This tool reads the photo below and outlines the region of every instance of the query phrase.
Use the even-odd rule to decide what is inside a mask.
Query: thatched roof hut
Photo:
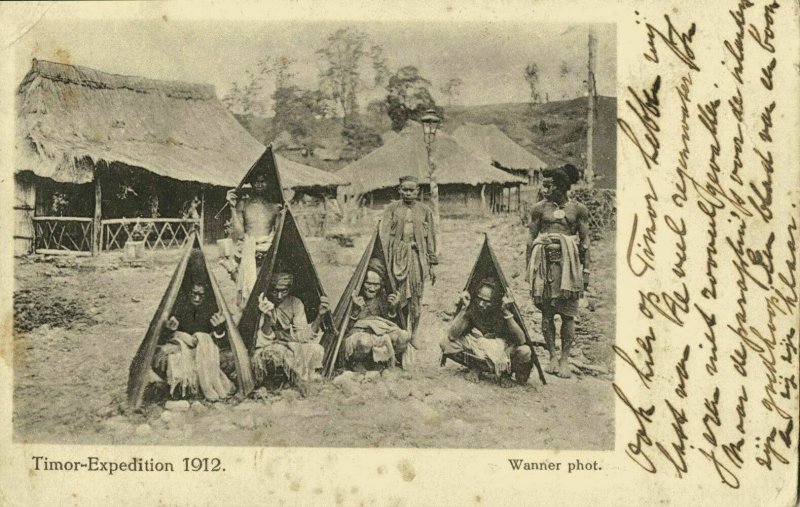
[[[478,158],[483,161],[517,175],[528,175],[542,170],[548,166],[543,161],[516,143],[504,133],[495,124],[481,125],[473,123],[466,123],[455,130],[452,135],[455,140]]]
[[[36,196],[36,186],[48,185],[48,191],[70,185],[83,190],[72,201],[78,204],[95,201],[94,218],[98,230],[101,217],[132,216],[132,208],[120,211],[113,187],[124,178],[146,186],[159,201],[161,217],[178,217],[181,202],[204,189],[212,207],[224,196],[224,188],[234,187],[266,148],[250,135],[216,97],[213,86],[111,74],[88,68],[33,59],[31,68],[17,89],[16,165],[17,183],[28,187],[17,192],[25,197],[25,210],[36,208],[38,215],[52,213],[38,201],[49,199],[50,195]],[[344,183],[328,173],[281,158],[279,162],[285,186],[295,189],[334,189]],[[74,216],[92,216],[91,207],[79,206],[69,212]],[[112,192],[101,192],[101,187],[112,185]]]
[[[396,137],[392,138],[382,146],[342,169],[336,173],[340,178],[351,183],[345,192],[350,195],[396,186],[400,177],[408,174],[417,176],[423,184],[429,183],[427,154],[420,125],[413,124],[405,129]],[[436,166],[437,183],[441,185],[456,184],[474,185],[493,184],[512,186],[522,183],[522,180],[479,160],[447,134],[439,131],[436,135],[432,158]]]
[[[17,94],[17,172],[28,170],[39,176],[67,183],[85,183],[93,180],[93,167],[102,162],[106,164],[121,163],[180,181],[192,181],[222,186],[234,186],[265,148],[247,133],[217,99],[212,85],[162,81],[104,73],[93,69],[33,59],[32,68],[20,84]]]
[[[17,106],[17,172],[26,171],[64,183],[87,183],[93,180],[93,166],[99,162],[124,164],[180,181],[191,181],[232,188],[266,148],[250,135],[216,97],[213,86],[149,79],[105,73],[93,69],[33,59],[32,68],[19,86]],[[286,188],[334,187],[345,183],[329,173],[280,157],[278,161]]]
[[[422,127],[413,123],[396,136],[390,136],[384,145],[338,171],[337,176],[351,184],[342,191],[347,196],[368,196],[373,203],[378,196],[381,203],[391,197],[396,197],[394,191],[400,177],[406,175],[416,175],[424,188],[429,185],[429,170],[426,147],[423,140]],[[436,167],[436,178],[440,192],[440,199],[460,204],[470,203],[470,196],[480,195],[488,188],[494,192],[503,192],[503,188],[518,187],[526,181],[478,159],[451,136],[440,131],[436,136],[431,159]]]

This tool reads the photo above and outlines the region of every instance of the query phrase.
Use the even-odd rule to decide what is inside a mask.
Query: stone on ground
[[[166,402],[164,408],[169,411],[173,411],[177,412],[188,411],[190,407],[190,403],[186,400],[171,400]]]

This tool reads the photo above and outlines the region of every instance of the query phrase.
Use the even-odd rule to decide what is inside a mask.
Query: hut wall
[[[14,241],[14,256],[29,254],[33,249],[34,231],[33,218],[35,210],[36,198],[36,187],[32,178],[17,176],[15,178],[15,191],[14,212],[15,218]]]
[[[501,197],[504,193],[502,186],[486,184],[484,194],[486,206],[484,210],[481,195],[481,185],[445,184],[439,186],[440,210],[441,215],[450,217],[459,216],[469,216],[480,215],[491,209],[493,201],[500,212]],[[367,193],[362,198],[363,205],[370,209],[380,209],[390,202],[399,199],[399,194],[395,188],[386,188]],[[430,193],[427,185],[421,185],[421,198],[423,202],[429,203]],[[512,206],[516,206],[516,187],[513,191]],[[506,190],[506,206],[508,189]]]
[[[206,186],[203,191],[204,197],[204,243],[208,244],[212,244],[226,237],[225,225],[231,214],[230,208],[226,207],[217,217],[217,213],[225,206],[226,200],[227,188],[215,186]]]

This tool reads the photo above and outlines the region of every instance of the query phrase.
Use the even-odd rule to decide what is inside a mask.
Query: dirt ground
[[[523,278],[526,230],[515,216],[470,220],[443,220],[441,239],[444,246],[436,286],[426,286],[420,335],[422,344],[413,371],[392,370],[364,375],[349,373],[332,381],[318,382],[315,393],[304,399],[293,389],[260,394],[243,402],[195,403],[184,413],[151,405],[138,414],[124,408],[128,369],[179,258],[177,251],[155,253],[145,266],[131,266],[123,262],[120,254],[107,254],[97,258],[19,258],[15,268],[15,376],[13,418],[15,439],[20,442],[134,444],[368,447],[420,447],[565,449],[609,449],[613,447],[614,407],[612,395],[615,279],[613,233],[593,244],[592,289],[582,306],[574,357],[576,374],[569,380],[546,375],[547,386],[542,386],[534,373],[528,385],[504,390],[488,378],[475,385],[465,380],[463,369],[452,362],[440,368],[438,343],[451,320],[455,301],[464,284],[481,245],[483,232],[487,231],[534,339],[541,341],[539,317],[527,295]],[[337,301],[360,256],[367,237],[359,237],[354,248],[340,248],[327,240],[309,240],[310,251],[333,305]],[[230,302],[234,301],[233,284],[219,265],[214,272]],[[216,266],[217,249],[209,245],[206,253]],[[547,354],[537,347],[543,365]]]

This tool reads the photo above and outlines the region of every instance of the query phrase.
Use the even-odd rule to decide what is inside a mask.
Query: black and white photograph
[[[15,43],[13,342],[13,439],[15,443],[295,447],[613,450],[615,440],[615,356],[617,232],[617,35],[615,24],[550,22],[225,21],[173,20],[166,16],[150,19],[41,19]]]

